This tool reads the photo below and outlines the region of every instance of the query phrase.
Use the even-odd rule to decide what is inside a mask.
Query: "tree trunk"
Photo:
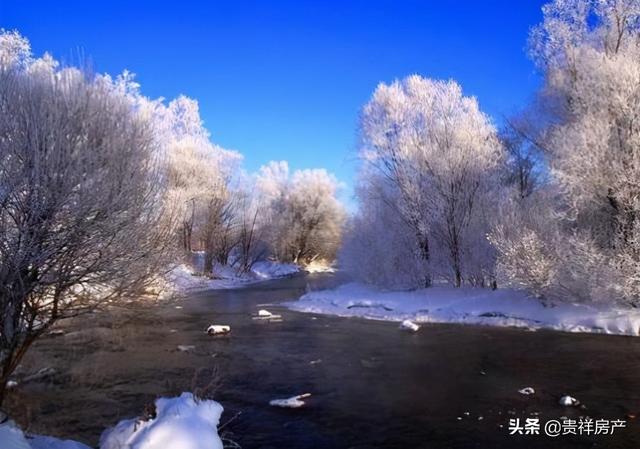
[[[213,260],[214,260],[212,252],[208,250],[205,250],[204,260],[203,273],[206,275],[210,275],[212,274],[213,266]]]
[[[462,279],[460,269],[457,265],[454,270],[455,274],[454,286],[456,287],[460,287],[461,285]]]
[[[191,252],[192,248],[191,244],[192,232],[192,225],[186,222],[185,222],[183,226],[183,249],[188,252]]]
[[[417,237],[418,239],[418,243],[420,251],[420,255],[423,261],[428,264],[430,257],[430,251],[428,238],[426,235],[422,235],[422,233],[418,233]],[[424,276],[424,287],[428,288],[432,286],[432,281],[430,273],[428,267],[427,271]]]
[[[22,360],[27,351],[33,343],[44,331],[48,326],[48,325],[43,328],[27,336],[22,344],[10,351],[8,356],[2,361],[2,365],[0,368],[0,407],[1,409],[8,392],[7,384],[11,376]]]

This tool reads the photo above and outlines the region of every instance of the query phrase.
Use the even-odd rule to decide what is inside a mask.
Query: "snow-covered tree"
[[[235,244],[235,227],[234,195],[230,186],[231,180],[237,170],[241,157],[237,152],[226,150],[212,143],[199,115],[198,102],[182,95],[166,106],[161,102],[151,104],[147,101],[142,107],[152,118],[155,125],[155,134],[159,140],[163,142],[169,163],[169,195],[176,214],[181,217],[181,240],[183,248],[188,253],[197,247],[205,252],[203,271],[210,275],[215,261],[226,265],[230,253]]]
[[[104,78],[92,78],[74,68],[59,69],[52,57],[33,58],[27,40],[15,33],[1,32],[0,41],[0,404],[4,397],[6,382],[32,343],[58,320],[92,310],[106,300],[128,292],[139,291],[171,255],[173,227],[166,207],[164,162],[149,121],[133,107],[130,97]]]
[[[167,162],[168,176],[168,202],[172,208],[172,213],[181,220],[179,240],[187,255],[194,249],[205,250],[206,273],[214,261],[226,260],[232,245],[231,224],[232,194],[230,184],[242,158],[239,153],[224,149],[212,142],[200,116],[198,101],[182,95],[167,103],[161,98],[153,100],[141,94],[140,87],[132,73],[126,71],[114,78],[107,74],[98,76],[96,81],[118,95],[126,96],[134,109],[148,121],[159,151]]]
[[[265,224],[268,228],[266,235],[275,257],[280,261],[307,264],[317,259],[333,260],[340,244],[345,215],[344,208],[336,197],[339,186],[336,178],[323,169],[305,170],[296,171],[290,176],[287,163],[283,161],[271,163],[261,168],[256,184],[265,204]]]
[[[208,275],[213,274],[214,262],[223,265],[227,265],[229,261],[229,256],[235,244],[235,207],[232,196],[225,185],[215,186],[200,199],[198,213],[196,221],[197,227],[197,235],[199,239],[200,246],[204,252],[203,272]]]
[[[429,286],[434,276],[444,276],[458,287],[464,282],[482,284],[492,280],[493,252],[486,239],[486,233],[489,227],[490,199],[496,184],[498,169],[504,158],[503,151],[489,118],[480,111],[475,98],[463,96],[461,87],[453,81],[434,81],[415,75],[388,85],[380,84],[363,110],[361,122],[362,142],[361,157],[368,167],[365,173],[377,173],[375,177],[365,176],[363,187],[374,191],[368,198],[376,198],[395,210],[413,236],[415,249],[423,271],[421,285]],[[369,258],[362,263],[378,263]]]
[[[397,204],[400,200],[398,190],[376,170],[366,165],[362,168],[356,188],[356,194],[358,202],[358,211],[348,222],[345,233],[343,245],[339,255],[340,265],[358,280],[368,283],[396,289],[405,289],[423,285],[425,273],[429,268],[412,228],[398,212]]]
[[[548,205],[555,208],[556,222],[561,228],[566,251],[555,270],[558,274],[545,293],[556,297],[561,290],[565,297],[575,300],[622,299],[632,304],[640,303],[639,265],[640,255],[638,224],[640,216],[640,132],[637,126],[640,113],[640,2],[633,0],[590,1],[586,0],[558,0],[544,6],[544,22],[532,32],[531,41],[532,54],[545,76],[545,95],[559,100],[563,108],[562,121],[549,129],[543,142],[548,155],[552,179],[560,194]],[[602,287],[587,288],[593,279],[604,279],[611,290],[603,294]],[[554,233],[542,230],[539,235],[543,240]],[[547,247],[556,247],[556,242],[546,242]],[[500,254],[505,266],[505,249]],[[567,289],[568,284],[576,287]]]
[[[269,248],[268,244],[265,240],[265,234],[267,230],[264,219],[268,213],[260,195],[256,195],[255,189],[253,185],[249,189],[241,190],[236,193],[237,219],[236,246],[234,265],[240,273],[249,273],[255,263],[267,257],[269,253]]]
[[[539,188],[546,183],[548,169],[544,155],[544,148],[540,147],[545,131],[554,118],[551,111],[545,110],[547,102],[536,101],[516,115],[509,117],[499,134],[500,140],[505,150],[507,158],[505,166],[504,180],[506,185],[512,188],[516,197],[523,200],[531,195]]]

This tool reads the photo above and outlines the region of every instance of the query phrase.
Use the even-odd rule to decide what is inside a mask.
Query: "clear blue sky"
[[[388,82],[413,73],[435,78],[452,78],[461,83],[466,94],[478,97],[481,107],[498,121],[528,101],[540,80],[525,52],[528,29],[540,21],[542,0],[378,1],[193,1],[36,1],[0,0],[0,27],[18,30],[30,39],[36,55],[49,50],[58,60],[77,62],[79,52],[90,58],[94,70],[116,74],[127,68],[136,74],[146,96],[172,98],[182,93],[199,100],[202,116],[214,142],[245,154],[245,167],[251,171],[271,160],[288,160],[292,169],[326,167],[348,186],[342,197],[349,198],[355,172],[356,131],[358,112],[380,81]]]

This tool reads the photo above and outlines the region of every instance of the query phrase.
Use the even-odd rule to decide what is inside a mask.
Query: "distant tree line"
[[[215,264],[232,265],[239,273],[248,272],[256,261],[268,258],[304,265],[318,259],[331,263],[339,245],[345,213],[336,196],[339,186],[335,178],[323,170],[301,170],[289,175],[286,163],[272,164],[256,175],[247,175],[240,169],[241,154],[214,146],[202,123],[196,101],[182,96],[168,103],[144,97],[130,72],[116,77],[89,73],[74,67],[62,67],[49,55],[34,57],[27,39],[16,32],[0,31],[0,406],[6,395],[6,385],[30,346],[58,320],[86,313],[117,299],[146,292],[179,260],[196,249],[204,252],[204,274],[215,276]]]

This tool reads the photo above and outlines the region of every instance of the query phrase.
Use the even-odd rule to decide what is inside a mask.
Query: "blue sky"
[[[519,2],[502,0],[466,1],[266,1],[262,2],[182,0],[178,2],[142,1],[36,1],[0,0],[0,28],[16,29],[29,38],[37,55],[48,50],[58,59],[73,63],[83,54],[96,71],[116,74],[127,68],[136,74],[146,96],[172,98],[182,93],[197,99],[206,125],[216,143],[244,154],[246,168],[251,171],[271,160],[288,160],[292,169],[325,167],[348,186],[341,196],[348,201],[355,174],[358,112],[379,82],[387,82],[414,73],[433,78],[456,79],[468,95],[476,95],[483,109],[497,122],[527,102],[540,81],[525,51],[529,28],[541,20],[541,0]]]

